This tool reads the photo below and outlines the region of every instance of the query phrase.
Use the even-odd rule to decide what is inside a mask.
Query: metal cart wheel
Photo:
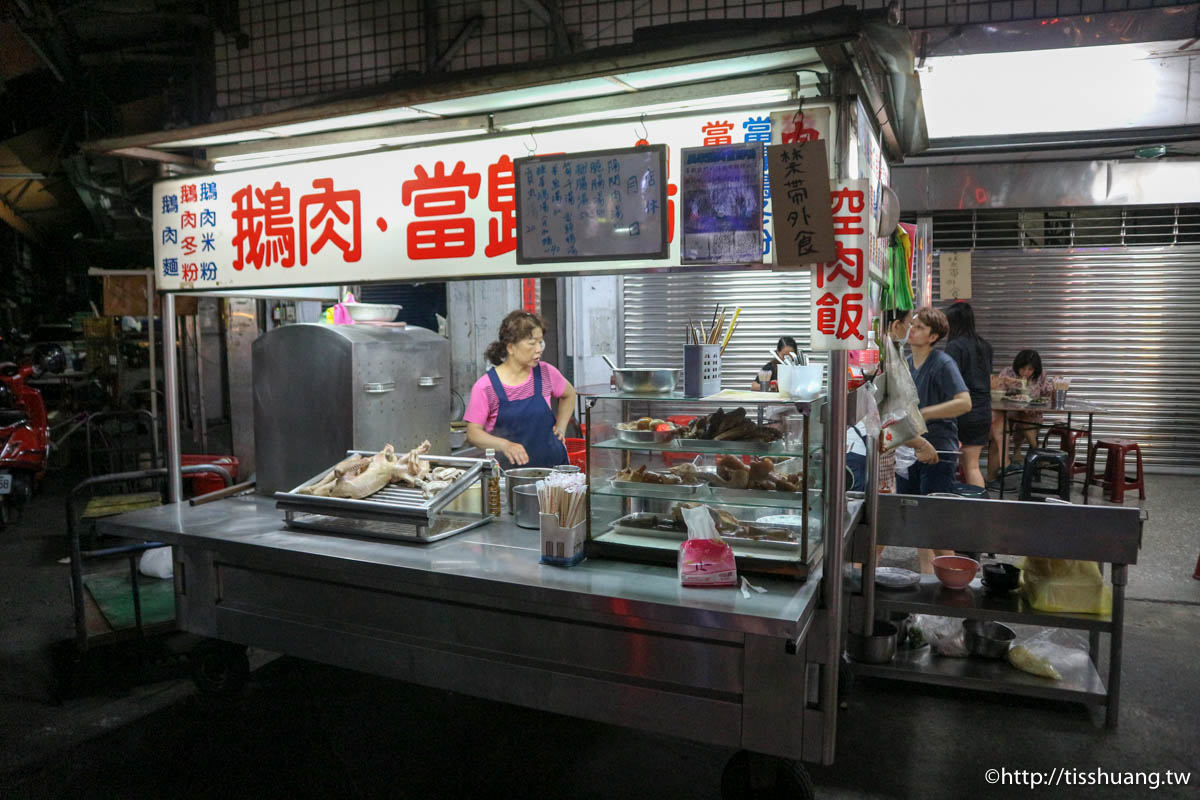
[[[723,800],[812,800],[815,796],[815,788],[811,778],[803,764],[799,761],[762,755],[743,750],[734,754],[727,763],[722,773],[721,792]]]
[[[241,691],[249,677],[249,663],[246,648],[241,645],[226,645],[209,648],[203,648],[193,656],[192,679],[199,691],[207,695],[226,697],[233,696]]]

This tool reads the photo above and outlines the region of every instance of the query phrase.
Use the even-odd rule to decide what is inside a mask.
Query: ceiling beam
[[[37,244],[42,244],[42,237],[40,233],[30,225],[10,206],[2,200],[0,200],[0,219],[29,240]]]

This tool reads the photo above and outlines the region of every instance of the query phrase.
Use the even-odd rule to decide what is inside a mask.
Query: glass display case
[[[820,420],[824,400],[784,401],[765,393],[762,400],[748,400],[749,392],[728,400],[686,398],[678,394],[651,395],[613,392],[584,396],[589,502],[588,556],[660,563],[675,563],[681,542],[688,538],[680,504],[700,504],[709,508],[719,534],[733,548],[739,572],[775,574],[804,580],[822,555],[824,507],[821,481],[823,434]]]

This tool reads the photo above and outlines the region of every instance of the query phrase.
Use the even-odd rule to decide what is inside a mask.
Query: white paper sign
[[[812,348],[816,350],[857,350],[866,348],[869,326],[869,289],[868,266],[870,194],[868,178],[835,182],[831,190],[831,206],[837,259],[815,265],[811,293],[810,324]]]
[[[743,111],[646,121],[644,130],[627,122],[578,129],[536,132],[539,153],[562,153],[636,145],[643,134],[648,142],[668,144],[667,223],[670,246],[668,259],[574,262],[520,266],[516,262],[514,159],[528,155],[529,135],[525,132],[288,165],[165,180],[155,184],[153,204],[156,286],[161,291],[510,276],[571,271],[612,272],[680,264],[678,220],[680,147],[771,141],[771,118],[767,112]],[[773,261],[767,238],[765,263]]]
[[[962,251],[960,252],[942,252],[939,263],[940,293],[940,300],[950,300],[969,299],[971,295],[971,251]]]

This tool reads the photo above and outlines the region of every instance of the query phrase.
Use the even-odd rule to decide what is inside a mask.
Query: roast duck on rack
[[[426,498],[431,498],[451,485],[465,471],[451,467],[433,468],[419,457],[429,452],[431,445],[427,439],[419,446],[399,457],[390,443],[373,456],[352,456],[340,462],[318,481],[298,490],[303,494],[318,496],[364,499],[374,494],[390,484],[397,484],[419,489]]]

